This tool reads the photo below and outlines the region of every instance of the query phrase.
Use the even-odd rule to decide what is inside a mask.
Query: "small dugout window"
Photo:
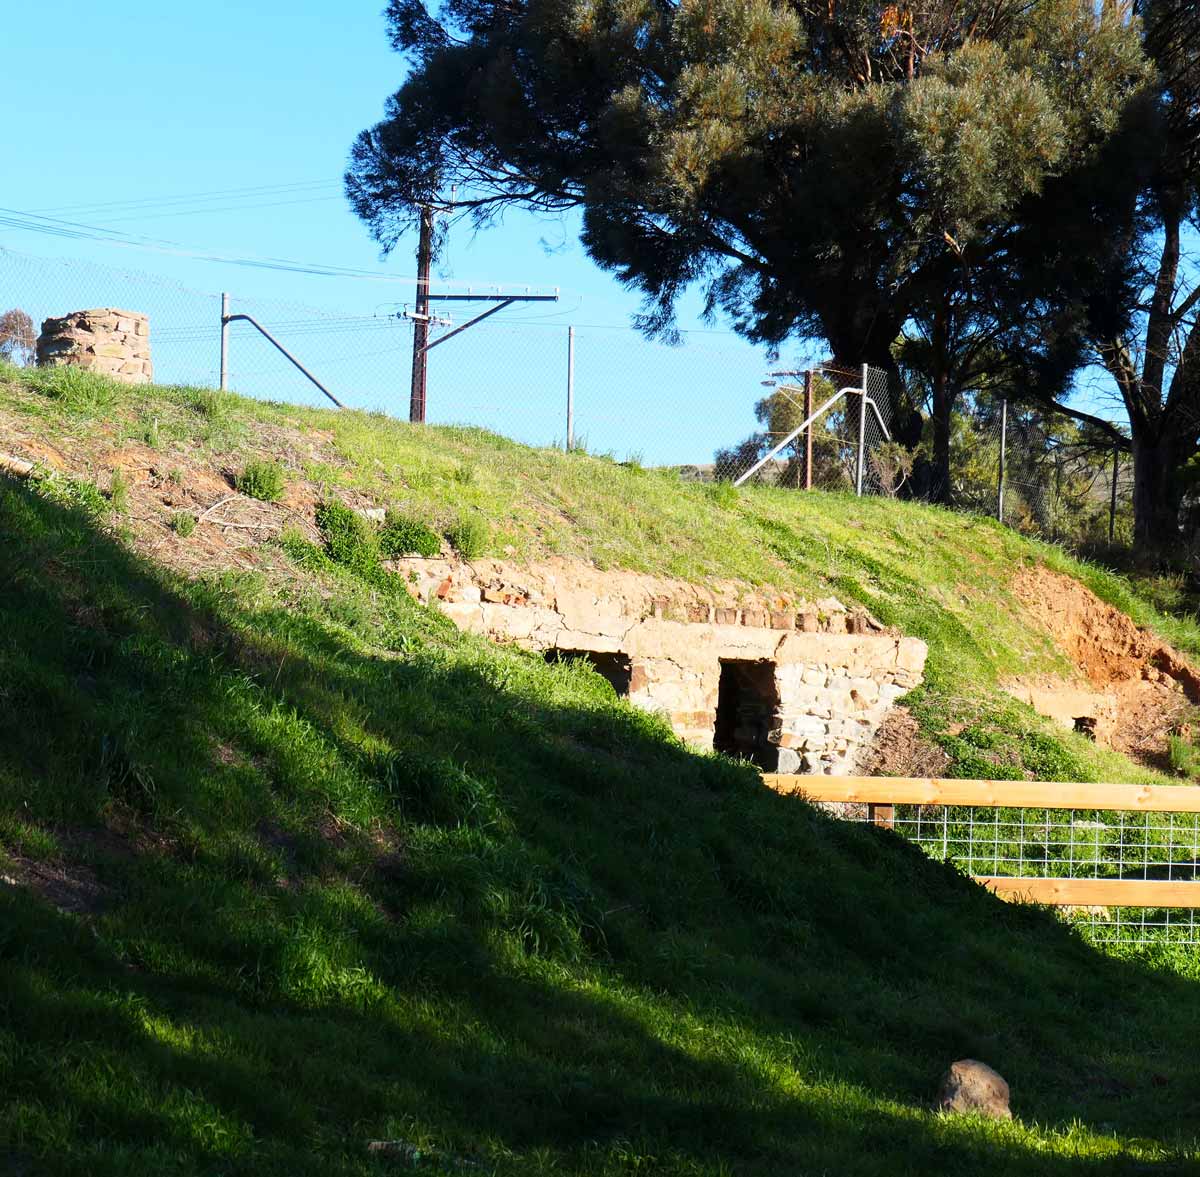
[[[730,756],[750,761],[765,771],[773,771],[777,764],[778,749],[769,738],[776,725],[779,697],[775,676],[775,664],[768,660],[724,660],[720,661],[720,675],[713,749]]]
[[[632,662],[626,655],[619,653],[574,650],[554,648],[545,651],[544,657],[548,663],[563,662],[585,662],[591,665],[613,688],[617,696],[623,698],[629,696],[632,678]]]

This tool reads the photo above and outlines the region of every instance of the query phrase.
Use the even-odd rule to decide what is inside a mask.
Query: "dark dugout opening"
[[[632,674],[632,663],[626,655],[619,653],[571,650],[554,648],[545,651],[546,662],[588,662],[604,678],[610,683],[618,697],[625,697],[629,696]]]
[[[775,664],[769,661],[721,660],[714,744],[716,750],[730,756],[751,761],[765,771],[774,771],[778,758],[778,748],[768,740],[775,725],[779,701],[775,678]]]

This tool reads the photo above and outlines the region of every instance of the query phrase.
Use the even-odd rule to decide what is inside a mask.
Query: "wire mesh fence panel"
[[[1086,880],[1117,882],[1197,882],[1200,878],[1200,813],[1138,812],[1079,809],[901,804],[888,807],[887,825],[937,859],[952,862],[976,878],[1015,880]],[[1081,903],[1057,909],[1096,944],[1137,946],[1200,946],[1200,925],[1194,907],[1152,907]],[[843,814],[853,820],[879,822],[878,808],[859,806]]]
[[[688,478],[715,478],[715,453],[755,431],[755,397],[746,390],[758,389],[766,368],[765,356],[742,343],[714,333],[684,332],[677,347],[650,341],[633,332],[592,327],[576,330],[575,369],[575,434],[577,442],[591,452],[652,465],[678,467]]]
[[[904,448],[893,441],[894,410],[891,383],[888,373],[878,368],[869,367],[865,370],[866,408],[860,415],[863,436],[861,453],[862,471],[861,486],[862,492],[893,497],[900,492],[912,471],[912,458]]]
[[[429,352],[428,421],[478,425],[530,444],[565,446],[570,429],[574,447],[619,460],[685,468],[694,476],[707,476],[713,452],[724,439],[746,430],[754,421],[739,391],[759,380],[763,361],[748,348],[723,345],[702,334],[684,334],[678,347],[654,343],[625,328],[578,327],[571,338],[567,324],[506,323],[501,321],[478,325]]]
[[[957,508],[1000,517],[1007,525],[1027,533],[1097,544],[1131,539],[1132,489],[1128,460],[1117,454],[1115,500],[1113,494],[1113,451],[1063,417],[1000,401],[979,400],[955,417],[951,440],[951,502]]]

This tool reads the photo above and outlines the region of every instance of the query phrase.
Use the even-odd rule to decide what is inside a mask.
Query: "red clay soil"
[[[1011,587],[1033,620],[1044,628],[1073,663],[1080,678],[1074,682],[1048,679],[1022,679],[1008,685],[1012,693],[1031,703],[1039,711],[1065,723],[1084,716],[1093,720],[1096,741],[1159,768],[1163,768],[1168,736],[1191,704],[1200,703],[1200,676],[1182,654],[1147,631],[1071,577],[1038,566],[1020,569]]]

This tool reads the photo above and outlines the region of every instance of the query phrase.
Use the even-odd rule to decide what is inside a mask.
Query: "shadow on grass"
[[[80,516],[0,481],[0,797],[9,847],[28,854],[31,825],[48,827],[70,859],[73,831],[107,825],[125,844],[85,854],[110,896],[106,910],[89,920],[63,916],[24,892],[0,891],[2,1147],[64,1172],[371,1172],[363,1141],[392,1135],[479,1157],[500,1171],[719,1173],[1039,1173],[1178,1171],[1193,1143],[1200,991],[1185,979],[1094,954],[1043,913],[1005,906],[885,832],[833,823],[801,803],[764,792],[749,772],[673,745],[658,722],[613,702],[598,679],[459,637],[404,597],[341,580],[328,593],[282,601],[254,582],[195,587],[161,578]],[[925,1113],[942,1067],[962,1055],[984,1057],[1013,1081],[1016,1114],[1044,1132],[949,1122]],[[1138,1140],[1138,1161],[1111,1155],[1103,1134]]]

